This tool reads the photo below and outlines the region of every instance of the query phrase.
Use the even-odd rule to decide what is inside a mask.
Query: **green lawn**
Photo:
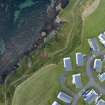
[[[96,37],[100,34],[98,33],[105,31],[105,21],[104,23],[105,15],[105,7],[104,3],[105,5],[105,0],[101,0],[100,4],[94,13],[87,17],[84,23],[83,34],[83,42],[82,40],[83,43],[81,45],[84,51],[88,52],[89,49],[87,41],[88,38]]]
[[[99,6],[93,14],[86,18],[85,22],[84,33],[85,37],[87,38],[96,36],[101,32],[105,31],[105,24],[104,20],[105,16],[105,7],[104,3],[105,5],[105,0],[101,0],[100,5]]]
[[[6,105],[4,103],[0,103],[0,105]]]
[[[79,101],[78,105],[89,105],[83,100],[82,96],[79,100]]]
[[[49,65],[45,67],[44,67],[36,72],[33,76],[28,79],[17,87],[15,92],[12,105],[49,105],[55,100],[56,100],[57,93],[58,93],[61,88],[59,84],[59,77],[62,73],[63,72],[63,68],[61,66],[61,68],[56,65],[51,64],[53,65]]]

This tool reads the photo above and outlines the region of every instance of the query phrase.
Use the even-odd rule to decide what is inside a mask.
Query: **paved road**
[[[91,65],[93,61],[94,58],[91,56],[88,58],[87,65],[87,70],[86,70],[88,78],[89,78],[89,84],[87,84],[91,86],[89,87],[95,87],[98,91],[99,93],[105,95],[105,89],[98,84],[95,80],[94,76],[92,75],[93,69],[92,71]],[[104,53],[99,53],[102,55]]]
[[[63,88],[69,95],[73,97],[73,101],[72,105],[78,105],[78,101],[80,97],[80,96],[72,91],[67,87],[66,86],[65,82],[67,77],[68,73],[69,72],[65,71],[64,72],[60,77],[60,83]]]

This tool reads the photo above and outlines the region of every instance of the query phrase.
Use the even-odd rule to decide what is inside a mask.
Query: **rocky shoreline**
[[[69,0],[52,0],[52,2],[50,6],[48,7],[47,12],[48,15],[46,21],[45,19],[45,24],[44,25],[40,31],[38,36],[40,37],[35,41],[35,43],[33,45],[32,50],[33,50],[40,47],[40,45],[44,43],[44,38],[45,38],[54,30],[58,30],[56,29],[60,26],[58,25],[62,23],[62,22],[58,16],[59,13],[61,9],[65,8],[69,2]]]
[[[4,83],[6,77],[13,71],[13,72],[16,71],[16,70],[19,66],[20,59],[24,57],[25,55],[28,56],[29,56],[29,54],[33,51],[39,49],[37,48],[41,48],[44,43],[44,39],[49,35],[51,31],[55,30],[60,26],[58,25],[62,23],[61,22],[59,18],[57,17],[61,9],[66,7],[69,2],[69,0],[52,0],[51,3],[51,5],[49,6],[47,10],[47,14],[48,14],[43,26],[39,32],[37,36],[39,37],[34,41],[34,42],[31,48],[19,56],[16,61],[11,63],[8,65],[8,69],[2,70],[0,72],[0,82],[1,84]]]

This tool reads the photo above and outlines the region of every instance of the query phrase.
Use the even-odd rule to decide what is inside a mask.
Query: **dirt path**
[[[95,0],[90,6],[86,6],[86,7],[83,12],[82,14],[82,18],[83,20],[90,15],[96,10],[99,5],[101,0]]]

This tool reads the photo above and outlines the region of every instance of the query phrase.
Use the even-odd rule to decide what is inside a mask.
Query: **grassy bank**
[[[90,38],[97,37],[99,34],[100,33],[105,31],[105,24],[104,20],[105,14],[104,12],[105,8],[104,3],[105,5],[105,0],[101,0],[101,1],[98,7],[94,13],[93,13],[85,19],[84,23],[83,32],[83,40],[85,40],[81,42],[83,42],[81,45],[84,51],[88,52],[89,51],[88,42],[87,44],[87,39]]]

